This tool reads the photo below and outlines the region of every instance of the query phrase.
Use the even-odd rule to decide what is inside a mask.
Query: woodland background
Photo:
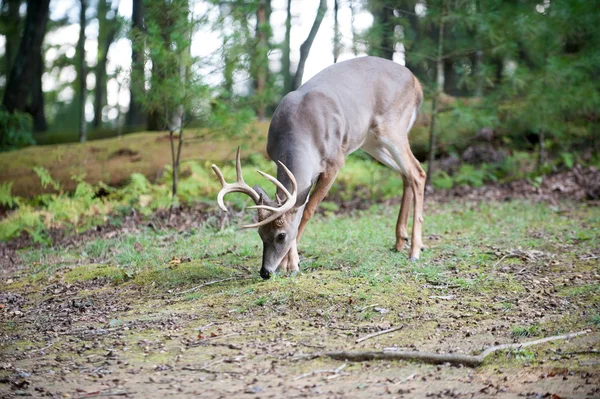
[[[0,132],[1,202],[4,210],[26,213],[64,197],[79,203],[72,194],[85,193],[82,210],[104,195],[120,203],[126,195],[118,188],[139,180],[156,192],[141,204],[155,210],[182,201],[210,198],[216,187],[205,162],[232,159],[234,143],[244,144],[244,154],[263,153],[269,118],[281,98],[306,80],[307,60],[322,66],[357,56],[374,55],[404,63],[422,82],[426,98],[410,138],[414,153],[427,164],[429,189],[449,189],[523,180],[540,189],[546,175],[576,169],[579,196],[594,200],[598,195],[600,80],[599,8],[597,1],[403,0],[272,0],[120,0],[2,0],[0,31],[3,42],[0,64]],[[81,224],[81,211],[68,210],[55,217],[27,217],[1,234],[4,239],[31,230],[33,224],[47,229]],[[400,190],[399,179],[376,168],[380,180],[366,178],[370,198],[382,200]],[[358,152],[352,159],[370,164],[368,155]],[[197,179],[181,192],[180,179]],[[262,165],[265,157],[253,157],[247,165]],[[57,144],[93,142],[84,147]]]

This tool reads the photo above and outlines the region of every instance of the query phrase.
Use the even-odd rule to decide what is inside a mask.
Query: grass
[[[316,217],[310,224],[300,245],[303,272],[308,273],[303,277],[276,279],[273,286],[295,284],[315,274],[328,277],[322,290],[326,294],[331,293],[331,287],[340,287],[344,294],[359,301],[364,297],[375,301],[384,300],[387,292],[399,292],[411,296],[417,295],[416,287],[427,283],[434,292],[450,287],[483,295],[505,289],[514,294],[524,292],[520,281],[491,268],[498,260],[493,248],[533,248],[554,251],[564,240],[563,231],[573,231],[591,236],[573,248],[569,258],[574,258],[599,244],[600,240],[593,225],[583,225],[578,221],[597,214],[597,209],[581,206],[571,211],[577,218],[554,211],[545,205],[517,201],[507,203],[475,204],[449,203],[442,208],[431,206],[426,215],[425,241],[429,246],[418,263],[409,262],[405,253],[393,252],[396,207],[375,206],[359,214]],[[111,238],[97,238],[70,249],[47,247],[21,250],[20,257],[27,263],[32,264],[31,273],[51,273],[57,268],[77,262],[85,264],[64,275],[67,280],[88,280],[104,276],[118,283],[130,279],[142,285],[152,281],[163,287],[175,287],[247,273],[248,269],[258,272],[261,244],[255,231],[240,230],[234,226],[220,230],[208,225],[202,229],[186,232],[142,228],[139,233],[121,235]],[[597,285],[572,286],[562,291],[565,296],[590,295],[596,299]],[[529,232],[543,227],[547,230],[544,236],[530,237]],[[264,304],[265,298],[258,294],[259,288],[248,291]],[[427,240],[428,234],[441,237],[435,241]],[[506,259],[503,264],[514,266],[515,260]],[[184,259],[183,263],[172,265],[172,259]],[[512,304],[504,303],[505,310],[510,311]]]

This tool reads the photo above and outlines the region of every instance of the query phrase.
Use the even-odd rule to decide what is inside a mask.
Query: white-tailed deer
[[[266,178],[277,186],[276,199],[271,200],[259,186],[249,187],[242,179],[239,149],[237,155],[237,183],[227,184],[217,166],[212,166],[223,186],[218,196],[219,207],[227,211],[222,199],[228,192],[243,192],[255,201],[259,222],[244,227],[257,227],[263,243],[263,257],[260,275],[267,280],[276,269],[297,272],[299,264],[297,246],[305,226],[328,191],[349,154],[360,148],[384,164],[401,174],[404,185],[403,195],[396,228],[396,250],[403,250],[408,239],[408,219],[411,206],[414,201],[414,215],[410,253],[410,260],[417,260],[423,247],[422,231],[425,173],[409,147],[408,134],[416,118],[422,99],[422,90],[418,81],[408,69],[391,61],[375,57],[362,57],[338,63],[323,70],[299,88],[282,99],[273,116],[268,133],[267,152],[271,159],[278,162],[277,179],[260,172]]]

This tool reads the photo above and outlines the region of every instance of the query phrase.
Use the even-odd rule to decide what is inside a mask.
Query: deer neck
[[[283,162],[293,174],[297,182],[298,197],[297,204],[299,206],[305,202],[314,182],[314,179],[318,173],[315,169],[319,162],[313,159],[312,153],[296,146],[281,152],[275,160]],[[277,178],[289,191],[291,188],[291,183],[288,177],[282,167],[278,165]],[[278,191],[279,198],[283,198],[282,193]]]

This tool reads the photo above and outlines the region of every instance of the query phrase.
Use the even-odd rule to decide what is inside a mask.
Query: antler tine
[[[297,195],[297,182],[292,172],[280,161],[278,162],[283,168],[291,182],[292,186],[292,194],[287,190],[283,184],[273,177],[263,172],[258,171],[261,175],[274,184],[283,191],[287,198],[280,208],[275,208],[263,205],[258,205],[250,208],[270,210],[274,213],[267,218],[259,222],[253,224],[242,226],[245,228],[253,228],[265,225],[275,220],[295,206]]]
[[[236,157],[236,179],[238,183],[245,183],[243,179],[241,164],[240,159],[240,150],[241,148],[242,147],[238,146]]]
[[[295,196],[297,195],[297,183],[295,177],[291,171],[280,161],[278,161],[286,173],[292,185],[292,195]]]
[[[257,192],[244,182],[242,174],[240,158],[240,148],[238,147],[236,158],[236,182],[231,184],[226,182],[222,173],[218,167],[214,164],[211,166],[217,176],[223,188],[219,192],[217,198],[217,202],[219,206],[223,211],[228,212],[223,200],[225,195],[231,192],[238,192],[243,193],[251,197],[256,204],[261,199]]]
[[[289,199],[291,196],[290,192],[288,191],[284,185],[275,178],[272,176],[266,173],[259,170],[257,172],[276,186],[283,191],[287,198]]]

